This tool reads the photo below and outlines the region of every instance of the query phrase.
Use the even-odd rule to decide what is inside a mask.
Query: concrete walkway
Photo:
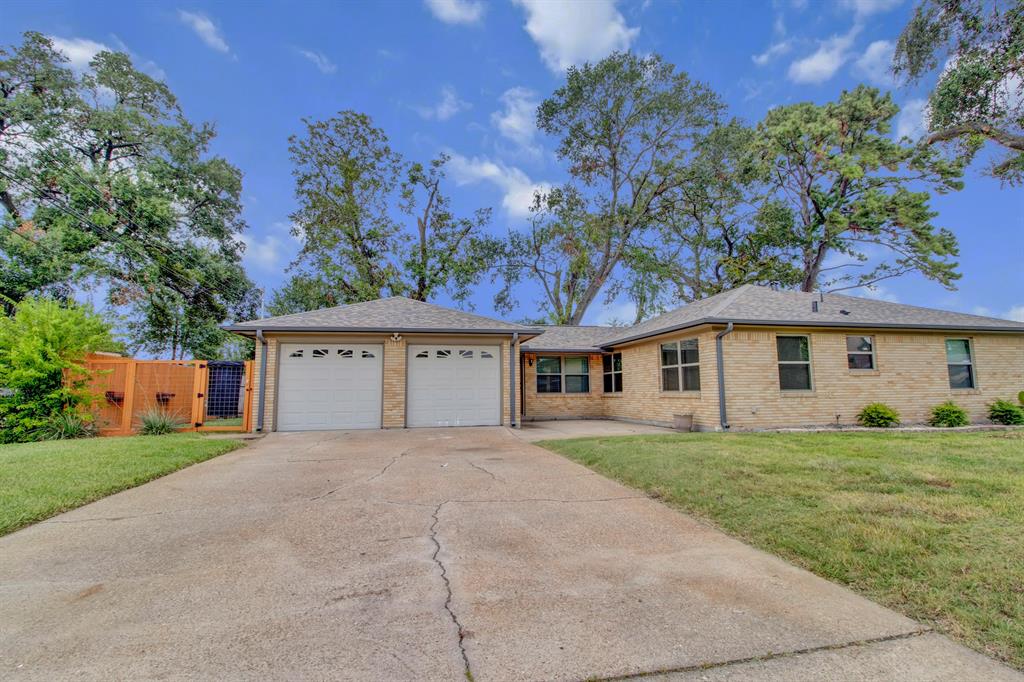
[[[243,449],[111,497],[0,539],[0,677],[7,679],[310,679],[465,680],[468,669],[475,680],[585,680],[662,673],[665,679],[806,679],[1021,680],[1017,673],[847,591],[727,537],[721,533],[498,428],[274,434]]]

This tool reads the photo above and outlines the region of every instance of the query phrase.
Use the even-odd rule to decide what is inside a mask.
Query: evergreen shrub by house
[[[933,426],[944,427],[956,427],[968,425],[969,419],[966,410],[952,401],[947,401],[932,408],[929,424]]]
[[[879,428],[888,428],[897,426],[900,422],[900,415],[896,410],[883,403],[878,402],[868,404],[858,413],[857,418],[859,424],[866,427]]]
[[[1006,400],[998,400],[989,405],[989,418],[993,423],[1005,425],[1024,425],[1024,409]]]

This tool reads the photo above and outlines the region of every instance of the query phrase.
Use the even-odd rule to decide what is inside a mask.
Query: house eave
[[[310,334],[333,333],[374,334],[427,334],[511,336],[518,333],[521,338],[534,338],[544,331],[530,328],[516,329],[475,329],[453,328],[407,328],[398,326],[394,327],[320,327],[296,326],[270,326],[266,327],[240,326],[229,325],[221,328],[226,331],[245,336],[255,336],[257,329],[261,329],[265,333],[299,333]]]
[[[884,329],[949,332],[980,332],[1024,334],[1024,327],[1007,327],[976,325],[910,324],[892,323],[874,323],[850,321],[749,320],[730,318],[708,317],[673,326],[662,328],[641,334],[612,340],[601,346],[606,350],[645,339],[709,324],[727,324],[732,321],[735,325],[784,327]]]

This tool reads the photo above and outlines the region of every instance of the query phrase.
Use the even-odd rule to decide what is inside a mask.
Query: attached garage
[[[501,425],[501,347],[497,346],[447,344],[443,345],[409,345],[407,368],[408,375],[407,426],[412,427]]]
[[[285,343],[280,345],[279,376],[279,399],[277,403],[277,429],[284,431],[365,429],[382,427],[383,346],[374,344]]]

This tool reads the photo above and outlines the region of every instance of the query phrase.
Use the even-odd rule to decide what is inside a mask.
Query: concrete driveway
[[[0,539],[0,677],[11,679],[310,679],[465,680],[583,680],[661,673],[673,679],[1020,679],[1017,674],[863,598],[749,547],[499,428],[274,434],[246,448],[68,513]]]

